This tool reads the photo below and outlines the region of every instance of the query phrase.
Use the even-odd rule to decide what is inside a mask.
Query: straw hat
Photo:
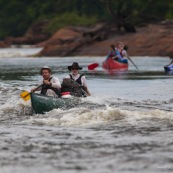
[[[52,74],[52,69],[51,71],[50,67],[47,66],[43,66],[40,70],[40,76],[42,74],[42,70],[47,69],[49,72],[50,73]]]

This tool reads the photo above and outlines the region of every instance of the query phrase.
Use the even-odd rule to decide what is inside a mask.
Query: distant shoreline
[[[172,57],[173,55],[173,22],[163,22],[156,24],[150,24],[142,27],[138,27],[136,33],[124,33],[114,34],[107,36],[104,24],[98,24],[94,27],[89,29],[78,27],[69,27],[63,28],[59,30],[53,35],[49,38],[44,41],[34,44],[26,44],[28,41],[25,36],[18,38],[10,38],[8,41],[8,45],[4,46],[0,46],[1,48],[5,48],[14,47],[18,48],[22,47],[27,48],[36,48],[43,47],[43,49],[38,53],[33,56],[42,57],[55,57],[86,56],[106,56],[109,50],[111,44],[115,44],[119,41],[123,42],[124,44],[128,46],[128,52],[129,56],[133,56],[134,57],[138,56],[167,57]],[[11,39],[11,43],[16,43],[14,44],[9,44]]]

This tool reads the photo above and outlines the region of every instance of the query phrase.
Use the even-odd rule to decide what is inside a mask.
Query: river
[[[89,173],[136,172],[173,172],[173,123],[173,76],[164,72],[163,66],[170,62],[170,58],[154,57],[130,57],[138,67],[138,71],[129,61],[129,70],[126,72],[118,72],[110,74],[102,70],[101,63],[106,57],[48,57],[36,58],[31,56],[40,49],[28,48],[15,48],[0,49],[0,173],[36,173],[40,172],[44,173],[51,172],[74,173],[78,172],[85,173]],[[76,61],[83,67],[82,71],[86,76],[89,89],[92,95],[92,97],[84,98],[79,106],[67,110],[55,109],[43,115],[37,114],[32,114],[31,109],[30,101],[26,102],[21,99],[19,95],[24,90],[30,91],[31,88],[38,85],[41,78],[39,71],[42,66],[47,65],[51,67],[53,71],[53,75],[58,77],[61,81],[69,73],[67,66],[71,64]],[[98,62],[101,65],[94,71],[87,71],[87,65]]]

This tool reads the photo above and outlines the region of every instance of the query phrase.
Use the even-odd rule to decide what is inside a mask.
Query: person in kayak
[[[52,70],[47,66],[43,66],[45,67],[42,67],[40,71],[40,75],[44,76],[43,77],[43,80],[41,84],[42,84],[40,88],[37,89],[35,88],[32,89],[31,92],[40,91],[41,89],[41,94],[49,96],[58,97],[61,95],[61,91],[60,93],[61,86],[60,82],[58,78],[50,76],[52,75]]]
[[[87,94],[89,96],[91,95],[88,89],[86,79],[84,75],[85,74],[80,74],[79,71],[80,70],[82,69],[77,62],[72,62],[74,63],[70,66],[68,66],[68,70],[71,71],[71,74],[68,75],[64,78],[67,79],[71,79],[77,82]]]
[[[116,45],[116,48],[115,48],[118,52],[117,51],[118,57],[119,58],[121,58],[122,59],[127,57],[127,51],[126,53],[127,47],[126,45],[126,49],[123,43],[122,42],[118,42]]]
[[[118,59],[115,47],[115,45],[111,44],[113,45],[110,45],[111,50],[108,52],[107,56],[105,61],[106,61],[110,58],[114,58],[117,57]]]
[[[123,60],[124,57],[127,57],[127,53],[125,49],[124,50],[124,46],[122,42],[118,42],[116,45],[116,46],[112,44],[111,46],[110,44],[111,49],[108,53],[106,60],[109,58],[112,58],[114,60]]]

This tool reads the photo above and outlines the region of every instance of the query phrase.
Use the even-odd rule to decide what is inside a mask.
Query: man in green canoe
[[[40,75],[44,76],[43,77],[43,80],[41,85],[38,89],[38,86],[37,88],[33,88],[31,91],[31,92],[40,91],[41,89],[41,94],[49,96],[58,97],[61,95],[61,91],[60,93],[61,86],[60,82],[58,78],[50,76],[52,75],[52,70],[47,66],[43,66],[45,67],[42,67],[40,71]]]

